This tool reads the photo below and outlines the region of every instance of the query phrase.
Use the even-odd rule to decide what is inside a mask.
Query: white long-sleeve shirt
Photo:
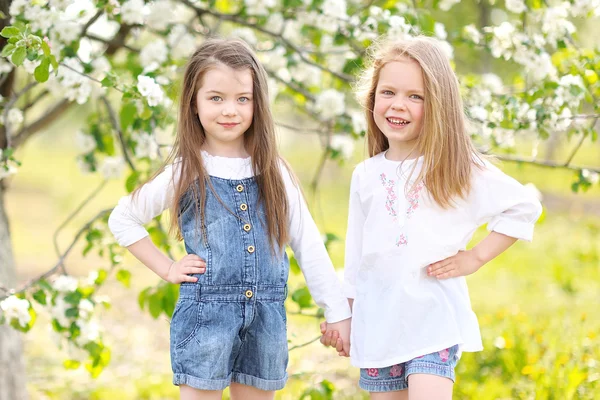
[[[290,245],[303,273],[312,296],[317,305],[324,308],[326,320],[331,323],[349,318],[351,314],[347,299],[343,294],[342,287],[326,250],[317,226],[311,216],[300,191],[282,162],[281,169],[289,204],[289,221]],[[174,195],[174,183],[179,176],[178,171],[179,162],[169,166],[153,180],[145,184],[134,201],[131,195],[121,198],[109,218],[109,227],[119,244],[126,247],[149,235],[143,226],[171,206]],[[203,151],[203,159],[209,175],[224,179],[245,179],[254,176],[250,158],[232,158],[212,156]]]
[[[459,200],[455,208],[443,209],[434,202],[423,185],[405,186],[410,172],[416,162],[416,168],[411,178],[413,183],[422,166],[422,157],[402,163],[388,160],[383,152],[358,165],[352,175],[346,244],[344,289],[347,296],[354,299],[351,341],[351,360],[354,365],[363,368],[379,368],[393,365],[459,344],[461,351],[480,351],[482,346],[477,318],[471,308],[467,285],[464,277],[439,280],[426,274],[426,266],[452,256],[465,249],[476,229],[486,223],[489,230],[528,241],[532,239],[534,224],[541,212],[541,204],[525,187],[487,162],[482,169],[474,168],[472,176],[472,190],[466,199]]]

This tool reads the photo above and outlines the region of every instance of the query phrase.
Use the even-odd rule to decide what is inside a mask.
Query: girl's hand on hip
[[[206,264],[204,260],[195,254],[188,254],[178,261],[172,263],[169,267],[167,275],[165,280],[171,283],[178,284],[184,282],[197,282],[198,278],[189,275],[196,274],[204,274],[206,270]]]
[[[477,271],[483,264],[471,249],[467,251],[461,251],[453,256],[429,265],[427,268],[427,275],[439,279],[445,279],[469,275]]]

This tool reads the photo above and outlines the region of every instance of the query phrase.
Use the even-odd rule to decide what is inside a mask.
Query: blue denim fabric
[[[254,179],[232,180],[210,177],[211,181],[219,200],[207,185],[205,212],[206,238],[202,236],[197,207],[189,190],[180,203],[180,226],[188,254],[195,254],[207,261],[206,273],[197,275],[197,283],[181,283],[179,297],[171,322],[171,362],[174,375],[173,382],[205,390],[222,390],[232,382],[253,386],[262,390],[278,390],[283,388],[287,379],[288,350],[284,301],[286,297],[289,262],[284,248],[271,250],[263,208],[258,203],[258,187]]]
[[[447,349],[422,356],[403,363],[383,368],[369,368],[365,369],[361,368],[360,373],[359,386],[364,390],[371,392],[384,392],[405,390],[408,389],[408,376],[412,374],[424,374],[435,375],[448,378],[455,382],[455,367],[458,361],[458,344]]]

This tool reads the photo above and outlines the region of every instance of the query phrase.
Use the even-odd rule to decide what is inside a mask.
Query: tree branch
[[[65,98],[57,103],[43,115],[28,126],[22,128],[14,137],[14,141],[13,148],[17,148],[24,143],[27,139],[38,131],[54,121],[67,110],[69,109],[72,104],[73,103]]]
[[[109,117],[114,130],[116,131],[122,148],[123,156],[130,167],[132,171],[136,171],[136,168],[131,159],[129,155],[122,131],[121,131],[116,115],[109,102],[105,96],[103,96],[102,100],[106,107],[108,111]]]
[[[288,349],[288,351],[291,351],[300,348],[304,347],[313,343],[319,340],[320,340],[321,336],[319,336],[307,342],[297,345],[294,346]]]
[[[96,221],[112,211],[112,209],[105,209],[100,212],[80,229],[72,242],[54,266],[47,271],[30,280],[18,289],[7,289],[3,287],[3,290],[9,294],[0,296],[0,301],[1,301],[14,294],[23,292],[32,287],[36,283],[53,275],[61,266],[66,258],[72,250],[79,239],[92,225]]]
[[[593,172],[600,173],[600,167],[575,166],[559,162],[538,160],[530,158],[522,158],[517,156],[501,155],[493,154],[494,157],[504,161],[527,164],[534,165],[542,167],[560,169],[564,169],[571,170],[579,172],[585,169]],[[489,153],[484,152],[484,154],[492,154],[488,152]]]

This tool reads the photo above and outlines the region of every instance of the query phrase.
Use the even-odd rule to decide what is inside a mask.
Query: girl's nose
[[[403,101],[399,99],[395,101],[392,104],[391,108],[396,111],[401,111],[406,109],[406,107]]]
[[[236,107],[232,104],[226,103],[223,108],[222,113],[225,116],[232,116],[236,115],[237,111],[236,112]]]

